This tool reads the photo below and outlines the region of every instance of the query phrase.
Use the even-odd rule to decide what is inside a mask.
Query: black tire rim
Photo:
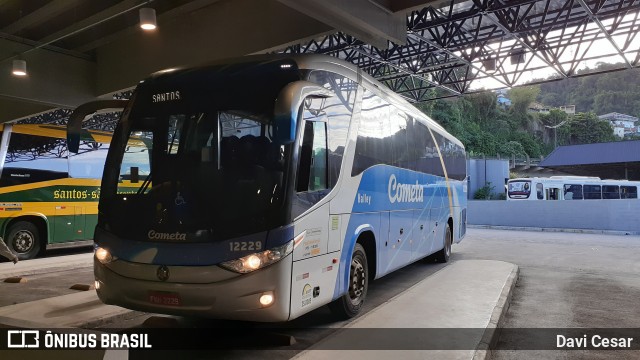
[[[13,243],[13,249],[17,252],[23,254],[28,252],[32,250],[34,246],[35,242],[35,236],[30,231],[24,230],[20,230],[14,235],[12,243]]]
[[[362,260],[359,256],[354,256],[351,263],[351,276],[349,290],[349,296],[352,304],[358,306],[362,301],[362,296],[364,295],[366,284],[366,274],[364,266]]]

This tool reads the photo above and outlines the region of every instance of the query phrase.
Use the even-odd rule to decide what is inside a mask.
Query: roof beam
[[[55,42],[82,31],[130,11],[147,3],[149,0],[125,0],[78,22],[73,23],[73,25],[51,34],[39,40],[39,42],[44,43]]]
[[[30,27],[35,26],[55,17],[64,12],[78,5],[77,1],[67,0],[62,1],[52,1],[44,6],[12,23],[1,30],[2,32],[10,34],[15,34]]]
[[[280,2],[308,16],[324,23],[340,31],[351,35],[380,49],[388,49],[388,42],[406,44],[406,17],[404,12],[396,13],[378,3],[367,0],[277,0]]]
[[[623,52],[609,33],[605,27],[599,19],[591,10],[587,4],[582,0],[576,0],[581,6],[587,14],[590,20],[596,24],[609,42],[623,59],[628,68],[633,68],[633,66],[626,57]]]

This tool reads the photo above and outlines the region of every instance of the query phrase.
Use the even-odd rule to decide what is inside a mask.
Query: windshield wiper
[[[148,187],[151,182],[151,171],[145,179],[141,186],[138,190],[136,194],[138,195],[144,193],[144,192]]]

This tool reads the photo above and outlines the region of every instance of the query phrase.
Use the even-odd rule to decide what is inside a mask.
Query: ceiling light
[[[27,75],[26,62],[25,60],[13,60],[13,62],[12,73],[17,76],[25,76]]]
[[[155,9],[151,8],[139,8],[140,27],[144,30],[154,30],[156,27],[156,16]]]
[[[492,72],[496,70],[496,59],[494,58],[489,58],[487,59],[482,61],[483,66],[487,72]]]
[[[510,52],[510,63],[513,65],[521,63],[524,63],[526,59],[526,54],[524,51],[520,50],[518,51],[514,51]]]

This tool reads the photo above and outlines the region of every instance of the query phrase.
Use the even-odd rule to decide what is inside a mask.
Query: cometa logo
[[[161,93],[153,95],[152,96],[152,102],[155,103],[161,102],[172,101],[180,100],[181,96],[180,91],[173,91],[171,92]]]
[[[148,239],[153,240],[179,240],[183,241],[186,240],[186,233],[181,233],[177,232],[173,233],[163,233],[157,232],[154,230],[150,230],[148,233]]]
[[[424,190],[423,186],[418,183],[418,181],[414,184],[406,184],[398,183],[395,175],[393,174],[389,177],[388,190],[388,196],[391,203],[399,202],[424,202],[423,192]]]

